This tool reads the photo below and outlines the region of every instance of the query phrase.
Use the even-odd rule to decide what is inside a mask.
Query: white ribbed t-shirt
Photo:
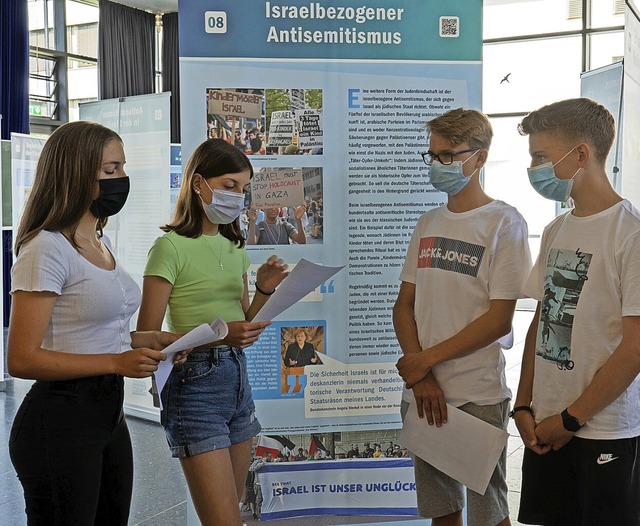
[[[58,295],[49,324],[42,343],[42,347],[54,351],[82,354],[118,353],[131,349],[130,320],[140,305],[141,294],[138,286],[128,273],[117,263],[114,270],[105,270],[95,266],[83,257],[60,232],[43,231],[22,247],[11,271],[12,281],[11,293],[18,291],[49,291]],[[109,240],[104,236],[105,245],[112,252]]]

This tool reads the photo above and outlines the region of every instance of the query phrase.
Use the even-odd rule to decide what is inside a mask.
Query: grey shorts
[[[510,515],[507,497],[508,490],[506,482],[506,446],[489,482],[488,487],[484,495],[468,489],[455,480],[414,455],[413,457],[419,515],[426,518],[434,518],[452,514],[465,508],[465,489],[467,496],[467,526],[484,526],[497,524]],[[499,428],[507,430],[509,399],[498,404],[481,406],[471,403],[463,404],[459,409]],[[408,408],[408,403],[403,401],[401,407],[403,418]]]

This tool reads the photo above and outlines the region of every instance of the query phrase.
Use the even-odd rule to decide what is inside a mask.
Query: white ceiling
[[[143,10],[155,13],[159,13],[174,12],[178,10],[178,0],[111,0],[118,3]]]

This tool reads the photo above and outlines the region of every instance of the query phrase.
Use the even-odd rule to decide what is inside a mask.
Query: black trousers
[[[11,459],[24,490],[28,526],[127,526],[133,482],[133,464],[131,440],[122,409],[123,399],[123,378],[115,375],[107,375],[66,381],[36,382],[26,396],[17,413],[10,433],[9,450]]]

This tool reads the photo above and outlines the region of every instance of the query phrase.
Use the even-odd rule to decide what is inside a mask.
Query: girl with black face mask
[[[178,336],[160,331],[130,332],[129,320],[140,304],[140,289],[125,270],[115,261],[110,241],[101,234],[107,218],[124,207],[130,184],[124,170],[125,159],[122,141],[116,133],[95,123],[75,122],[59,127],[46,142],[39,160],[33,186],[19,226],[15,249],[17,258],[12,270],[12,305],[8,344],[8,370],[12,376],[36,380],[17,412],[10,435],[10,457],[24,489],[28,524],[60,526],[94,524],[127,525],[132,487],[132,455],[130,438],[122,410],[124,376],[141,378],[150,376],[165,357],[160,351]]]
[[[129,177],[125,176],[116,178],[102,179],[98,179],[99,187],[99,197],[93,201],[89,209],[92,215],[99,219],[104,219],[116,214],[122,209],[126,202],[130,187]]]

